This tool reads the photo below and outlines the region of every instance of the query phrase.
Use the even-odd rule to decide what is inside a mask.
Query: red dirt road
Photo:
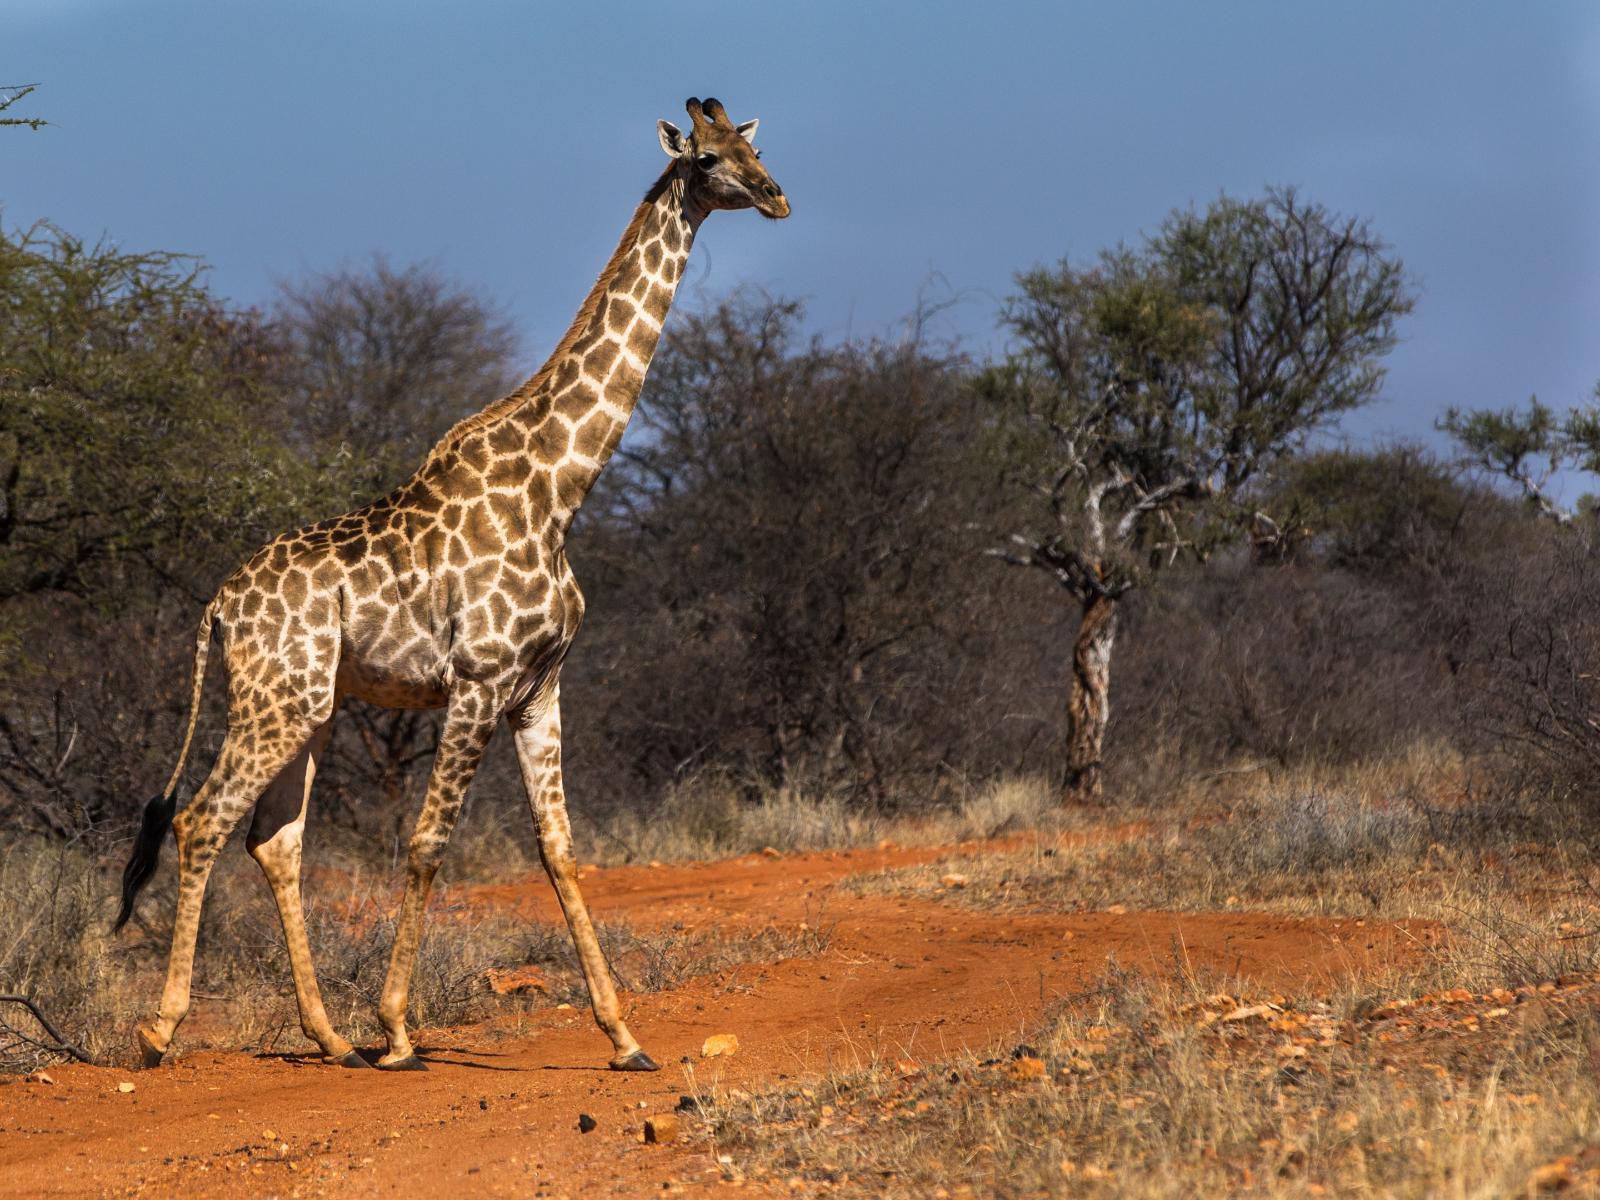
[[[981,1051],[1014,1045],[1047,1003],[1091,987],[1112,954],[1123,968],[1167,971],[1179,954],[1195,969],[1248,976],[1263,989],[1314,989],[1325,981],[1417,956],[1438,931],[1421,923],[1393,925],[1248,914],[1086,913],[1067,916],[991,915],[920,901],[844,895],[831,886],[844,876],[932,858],[942,851],[876,850],[597,871],[584,878],[585,893],[598,916],[643,928],[665,924],[752,928],[808,922],[831,929],[831,944],[821,957],[739,967],[670,992],[628,997],[629,1026],[665,1068],[655,1075],[619,1075],[604,1070],[609,1045],[584,1011],[545,1009],[471,1028],[425,1032],[417,1039],[429,1073],[352,1072],[292,1059],[197,1051],[157,1071],[137,1073],[75,1065],[50,1069],[56,1083],[0,1085],[0,1196],[531,1196],[660,1195],[672,1183],[693,1194],[718,1182],[716,1155],[690,1121],[686,1140],[666,1147],[642,1144],[643,1118],[670,1111],[681,1094],[713,1085],[757,1086],[882,1057],[927,1059],[965,1048]],[[560,919],[541,876],[517,885],[453,888],[442,919],[464,919],[484,905],[513,906],[542,921]],[[716,1033],[736,1033],[741,1049],[732,1058],[700,1060],[701,1041]],[[580,1135],[578,1113],[592,1113],[599,1127]]]

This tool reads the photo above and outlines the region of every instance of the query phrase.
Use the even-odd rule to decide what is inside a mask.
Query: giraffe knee
[[[442,862],[448,843],[446,838],[420,832],[411,839],[408,850],[408,874],[418,882],[426,884],[431,882]]]

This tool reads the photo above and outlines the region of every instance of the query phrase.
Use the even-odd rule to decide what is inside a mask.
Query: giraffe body
[[[347,695],[398,708],[444,708],[446,715],[428,789],[409,848],[406,890],[379,1013],[389,1042],[379,1067],[418,1069],[405,1026],[407,996],[429,889],[480,757],[502,716],[510,723],[543,859],[578,949],[597,1022],[613,1041],[617,1069],[656,1069],[627,1029],[577,883],[560,766],[559,671],[583,618],[584,602],[563,550],[570,522],[623,435],[701,221],[714,209],[754,207],[771,218],[787,216],[789,204],[749,147],[756,122],[734,127],[717,101],[689,101],[690,135],[661,121],[658,134],[672,162],[641,203],[605,269],[546,366],[520,389],[452,428],[414,475],[388,496],[346,515],[282,535],[265,545],[222,585],[200,621],[188,733],[167,792],[151,804],[125,879],[121,925],[154,865],[168,816],[177,838],[182,876],[167,982],[155,1023],[138,1031],[145,1062],[159,1063],[188,1008],[195,937],[208,873],[229,832],[254,809],[247,845],[274,889],[287,941],[303,1028],[333,1063],[367,1065],[329,1024],[319,996],[300,904],[301,841],[312,780],[338,706]],[[170,814],[193,733],[212,633],[216,633],[227,676],[228,734],[205,784],[182,813]]]

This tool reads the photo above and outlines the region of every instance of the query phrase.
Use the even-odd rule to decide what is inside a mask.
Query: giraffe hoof
[[[660,1067],[647,1053],[640,1049],[625,1057],[610,1061],[609,1068],[614,1071],[641,1072],[647,1072],[660,1071]]]
[[[370,1069],[371,1065],[357,1050],[352,1049],[343,1055],[336,1057],[329,1056],[323,1059],[324,1064],[353,1069]]]
[[[142,1069],[155,1069],[161,1065],[165,1056],[165,1050],[156,1047],[149,1034],[142,1028],[136,1028],[136,1040],[140,1053]]]
[[[376,1065],[378,1070],[395,1072],[408,1071],[428,1071],[426,1064],[413,1053],[403,1058],[387,1063],[380,1060]]]

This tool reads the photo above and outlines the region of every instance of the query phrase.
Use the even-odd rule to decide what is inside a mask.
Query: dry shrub
[[[1464,734],[1486,752],[1488,788],[1518,817],[1576,815],[1592,825],[1600,810],[1600,649],[1600,546],[1586,532],[1550,532],[1459,580],[1439,604],[1454,633],[1452,652],[1462,681]]]
[[[110,914],[115,910],[111,893],[92,858],[77,846],[25,837],[6,847],[0,859],[0,992],[31,996],[64,1037],[96,1058],[108,1052],[126,1034],[131,1013],[126,993],[127,969],[110,942]],[[0,1070],[28,1070],[48,1057],[26,1043],[0,1049]],[[9,1006],[0,1018],[26,1032],[34,1032],[30,1023]]]
[[[1381,761],[1420,739],[1438,738],[1450,731],[1449,707],[1439,701],[1450,680],[1440,648],[1431,643],[1417,607],[1382,580],[1340,571],[1305,568],[1260,569],[1241,562],[1220,562],[1167,581],[1162,589],[1138,600],[1119,648],[1109,753],[1116,757],[1109,783],[1115,794],[1154,800],[1188,774],[1250,761],[1289,765]],[[1163,770],[1140,769],[1139,762],[1153,756],[1166,764]]]

